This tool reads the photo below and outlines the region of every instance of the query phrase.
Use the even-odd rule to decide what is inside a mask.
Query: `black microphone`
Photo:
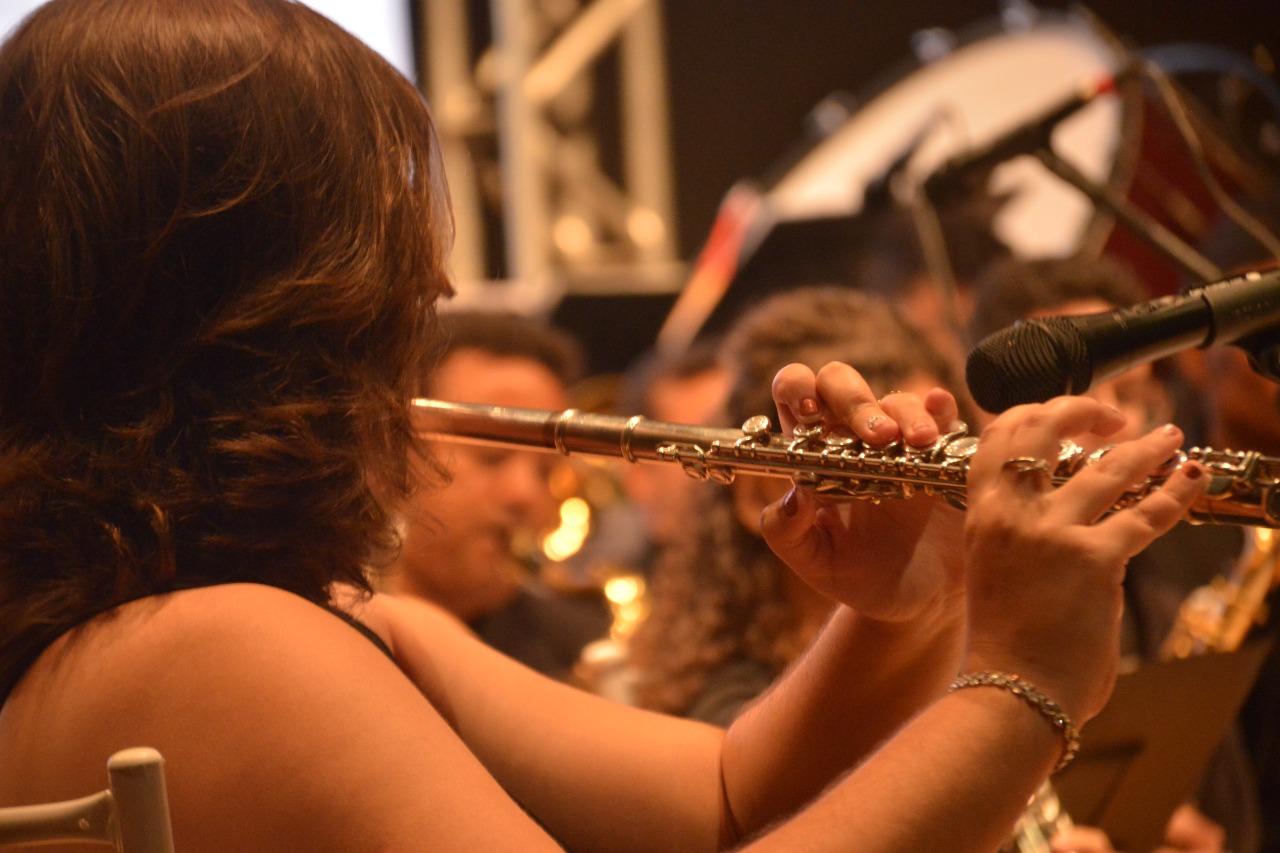
[[[1012,129],[981,147],[954,156],[948,159],[924,180],[923,189],[928,198],[936,198],[949,189],[966,189],[955,186],[967,175],[978,169],[986,169],[1017,156],[1049,147],[1051,135],[1058,124],[1094,100],[1098,96],[1115,90],[1117,77],[1109,75],[1086,83],[1067,99],[1030,120]]]
[[[985,410],[998,413],[1017,404],[1043,402],[1058,395],[1084,393],[1094,384],[1117,375],[1141,363],[1153,361],[1186,349],[1232,343],[1266,331],[1266,338],[1280,337],[1280,269],[1266,272],[1254,272],[1122,309],[1092,314],[1043,318],[1018,322],[983,339],[967,357],[966,382],[975,401]]]

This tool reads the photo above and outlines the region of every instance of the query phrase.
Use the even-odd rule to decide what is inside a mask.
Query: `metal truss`
[[[532,291],[546,305],[569,293],[669,292],[678,289],[683,269],[676,259],[673,180],[661,0],[490,0],[488,7],[477,7],[478,0],[418,0],[425,31],[424,87],[435,114],[452,193],[457,232],[451,263],[461,289],[499,276]]]

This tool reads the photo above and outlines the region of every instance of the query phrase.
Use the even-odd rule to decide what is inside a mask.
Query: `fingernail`
[[[797,487],[793,485],[783,500],[781,508],[784,515],[788,517],[794,517],[798,510],[798,504]]]
[[[1173,436],[1181,434],[1181,430],[1175,425],[1171,423],[1167,423],[1160,427],[1160,431],[1166,435]]]
[[[1187,479],[1194,481],[1199,479],[1204,475],[1205,471],[1203,467],[1198,464],[1193,462],[1189,462],[1183,466],[1184,473]]]
[[[817,401],[812,398],[803,398],[799,405],[799,414],[803,416],[812,416],[820,413],[820,407]]]

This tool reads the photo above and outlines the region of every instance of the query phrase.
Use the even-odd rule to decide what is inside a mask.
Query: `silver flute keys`
[[[968,465],[980,442],[962,426],[939,437],[931,446],[919,449],[897,442],[881,447],[869,446],[847,432],[826,430],[823,426],[800,427],[789,437],[773,431],[767,416],[750,417],[739,430],[665,423],[644,418],[584,413],[572,409],[558,412],[418,399],[413,403],[421,434],[435,440],[488,444],[642,462],[676,463],[694,478],[730,483],[738,472],[788,478],[831,498],[879,501],[888,498],[908,499],[917,494],[936,495],[961,508],[965,507]],[[1134,484],[1110,509],[1116,511],[1132,504],[1155,489],[1183,462],[1189,459],[1202,463],[1210,475],[1210,488],[1189,511],[1189,520],[1280,528],[1280,459],[1253,452],[1195,448],[1179,453],[1142,482]],[[1048,474],[1056,486],[1104,456],[1109,446],[1090,452],[1067,440]]]

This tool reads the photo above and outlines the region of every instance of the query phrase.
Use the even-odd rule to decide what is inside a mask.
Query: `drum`
[[[982,147],[1073,96],[1084,85],[1111,78],[1123,65],[1126,58],[1084,20],[1071,17],[1043,18],[1027,25],[977,28],[986,35],[947,50],[951,40],[944,33],[927,33],[917,40],[918,51],[933,58],[865,102],[846,122],[810,151],[770,191],[767,199],[779,220],[840,216],[860,211],[867,185],[882,178],[898,158],[910,153],[903,174],[916,184],[954,155]],[[1087,198],[1028,157],[1018,157],[999,166],[992,175],[992,191],[1016,193],[997,220],[997,234],[1018,253],[1030,257],[1065,255],[1077,249],[1094,210]],[[1052,138],[1054,149],[1094,181],[1108,181],[1122,136],[1123,108],[1119,97],[1111,93],[1099,97],[1057,125]]]
[[[919,183],[952,155],[984,145],[1076,91],[1082,81],[1110,77],[1123,62],[1119,53],[1079,19],[1066,17],[980,26],[977,36],[958,49],[949,33],[931,30],[917,38],[917,53],[926,58],[906,72],[895,73],[856,109],[833,120],[815,116],[819,123],[834,126],[767,187],[755,181],[740,181],[726,196],[691,275],[658,335],[658,348],[675,353],[734,313],[733,296],[781,286],[772,278],[761,284],[751,270],[768,251],[759,251],[774,234],[822,231],[824,221],[836,226],[783,251],[784,282],[807,276],[822,280],[825,256],[838,252],[849,236],[843,224],[862,210],[866,190],[902,164],[906,178]],[[1017,196],[1002,208],[995,226],[998,236],[1019,254],[1034,256],[1065,254],[1075,249],[1092,215],[1091,203],[1029,158],[1020,158],[996,169],[994,190],[1017,189]],[[1056,127],[1053,143],[1067,146],[1073,164],[1092,177],[1106,179],[1120,138],[1121,110],[1117,97],[1100,97]],[[817,259],[818,272],[802,269],[805,259]]]
[[[766,203],[775,222],[851,215],[861,210],[867,189],[896,169],[909,187],[916,187],[954,156],[979,150],[1067,104],[1087,89],[1103,92],[1053,124],[1052,150],[1090,182],[1129,202],[1191,246],[1202,244],[1220,215],[1156,89],[1135,79],[1113,87],[1114,78],[1136,58],[1090,17],[1042,13],[1008,16],[996,25],[980,25],[963,39],[942,31],[921,33],[917,40],[918,63],[870,96],[844,123],[812,148],[767,192]],[[993,169],[987,189],[994,194],[1011,194],[994,223],[996,233],[1016,254],[1028,258],[1107,253],[1125,259],[1153,293],[1170,292],[1188,281],[1187,273],[1075,188],[1051,172],[1027,151],[1025,156],[1011,156]],[[1197,131],[1214,170],[1231,189],[1272,183],[1216,133],[1210,122],[1197,120]]]

